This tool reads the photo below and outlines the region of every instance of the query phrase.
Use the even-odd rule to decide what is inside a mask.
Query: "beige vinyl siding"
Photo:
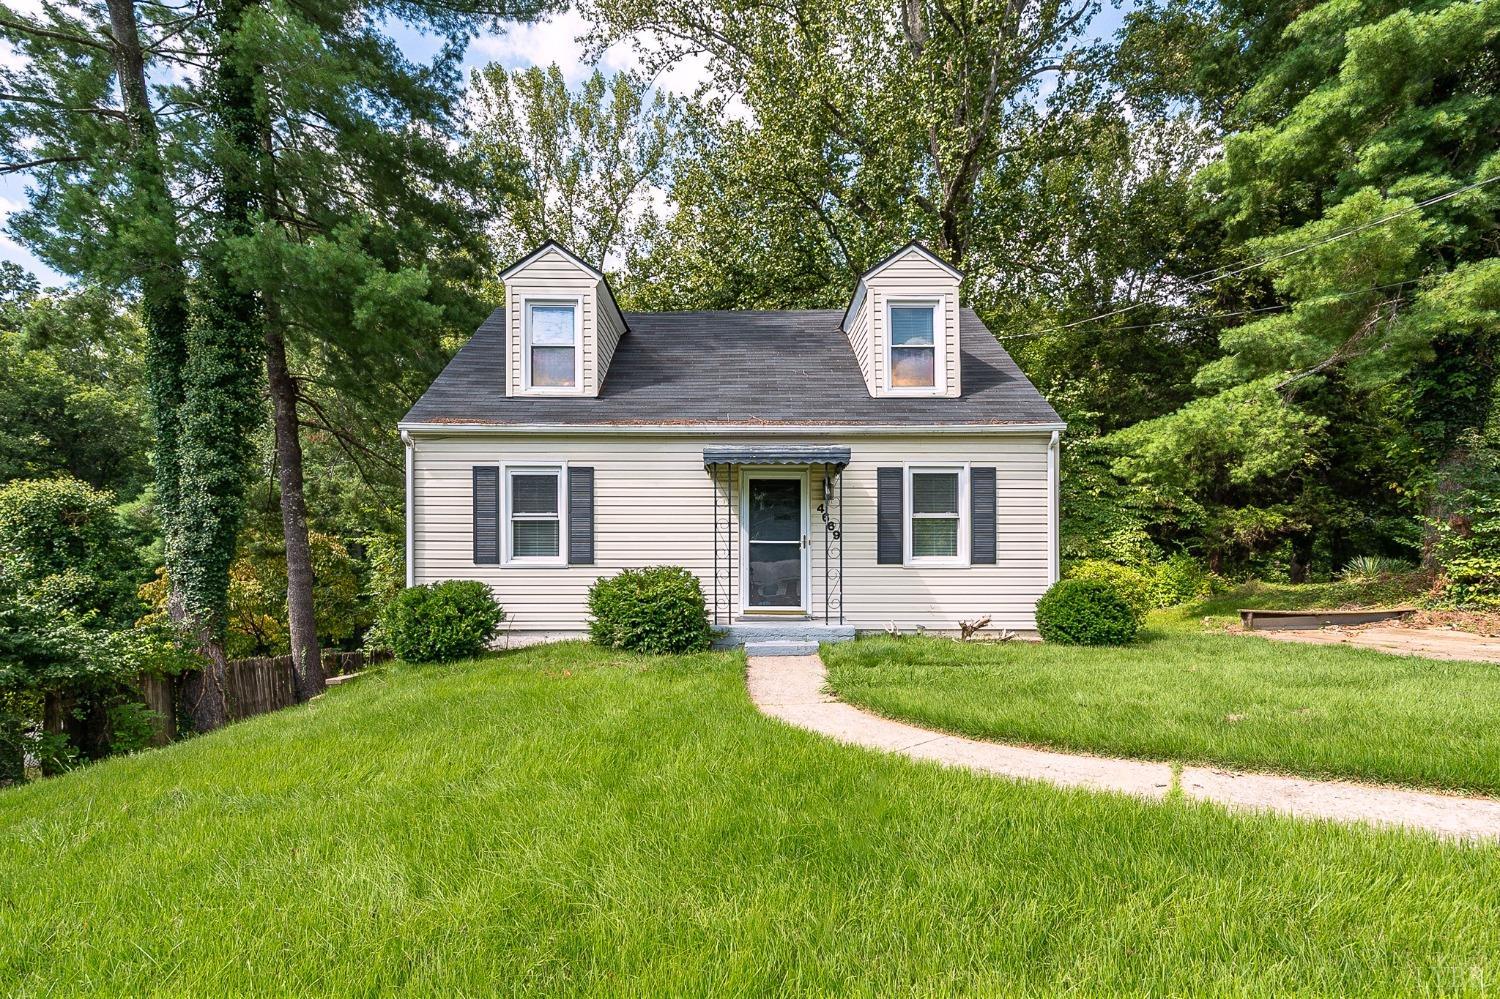
[[[506,280],[509,350],[509,374],[506,395],[524,395],[523,351],[524,325],[523,303],[525,299],[579,298],[581,307],[581,341],[578,346],[582,354],[582,394],[592,396],[598,395],[598,356],[597,343],[598,283],[594,277],[580,268],[564,254],[553,248],[541,254]]]
[[[865,279],[868,291],[860,311],[868,315],[877,394],[885,394],[889,388],[887,337],[887,304],[893,300],[942,298],[943,305],[940,318],[945,353],[941,361],[945,377],[945,396],[958,397],[961,393],[958,281],[949,273],[914,249],[888,264],[873,276]]]
[[[872,359],[870,335],[869,310],[867,300],[857,312],[850,324],[847,335],[869,392],[872,397],[876,394],[875,372]]]
[[[598,304],[597,316],[596,375],[595,390],[590,394],[597,395],[605,380],[610,362],[620,339],[625,330],[624,320],[605,282],[601,280],[595,286],[595,300]]]
[[[520,634],[575,634],[587,629],[586,591],[594,579],[625,567],[679,563],[698,575],[711,604],[714,592],[713,515],[726,516],[724,497],[701,464],[704,445],[725,442],[711,435],[517,436],[478,432],[437,436],[413,434],[412,580],[479,579],[491,585],[508,613],[507,627]],[[854,457],[844,474],[844,621],[862,629],[956,629],[958,621],[989,615],[995,629],[1032,630],[1034,604],[1049,582],[1048,434],[842,436],[829,442],[850,446]],[[474,566],[472,559],[472,466],[480,464],[557,462],[595,468],[595,566],[553,567]],[[913,568],[875,563],[876,468],[911,462],[988,464],[997,468],[997,565]],[[817,469],[809,473],[810,612],[815,622],[822,619],[824,588],[823,526],[817,511],[821,486]],[[743,589],[737,578],[734,585],[737,602]]]

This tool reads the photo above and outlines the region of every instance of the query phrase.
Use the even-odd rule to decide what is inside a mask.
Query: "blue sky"
[[[582,18],[570,10],[538,24],[513,25],[505,32],[476,38],[467,51],[465,65],[471,68],[497,61],[510,68],[557,63],[570,83],[579,82],[593,67],[584,63],[582,46],[575,39],[589,28]],[[0,259],[17,262],[37,275],[44,285],[64,283],[65,279],[39,261],[4,233],[0,233]],[[440,40],[399,25],[391,33],[413,60],[425,61],[435,52]],[[657,78],[657,85],[679,93],[690,93],[704,77],[702,65],[688,62]],[[27,178],[13,175],[0,177],[0,219],[25,205]],[[1123,11],[1107,2],[1092,24],[1091,35],[1103,38],[1113,33],[1123,21]],[[635,68],[638,63],[628,48],[620,45],[604,53],[598,65],[607,72]],[[11,6],[25,10],[36,3],[11,1]],[[12,55],[0,48],[0,66]]]

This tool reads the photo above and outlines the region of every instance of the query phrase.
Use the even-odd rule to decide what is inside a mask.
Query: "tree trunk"
[[[234,244],[253,235],[259,192],[255,163],[257,140],[255,124],[256,70],[242,51],[247,0],[220,0],[213,13],[221,48],[200,94],[216,134],[214,163],[218,208],[210,217],[212,239],[204,247],[199,273],[200,295],[195,296],[192,350],[186,372],[181,424],[180,527],[173,540],[178,559],[169,563],[193,627],[193,636],[208,654],[200,672],[186,677],[185,702],[198,732],[214,729],[228,720],[226,664],[222,644],[227,615],[227,593],[253,452],[253,433],[264,417],[260,379],[264,355],[260,306],[254,291],[245,288]]]
[[[205,660],[202,669],[184,674],[182,681],[183,706],[192,720],[194,730],[200,733],[211,731],[229,723],[227,684],[227,662],[222,641],[201,634],[197,636],[200,650]]]
[[[1298,533],[1291,538],[1291,555],[1288,570],[1288,578],[1290,583],[1299,584],[1307,582],[1310,564],[1313,556],[1314,538],[1311,533]]]
[[[314,579],[308,534],[303,475],[303,462],[297,413],[297,386],[289,371],[284,338],[278,326],[279,314],[269,298],[265,304],[266,319],[265,330],[267,375],[274,409],[275,443],[287,572],[289,629],[297,701],[306,701],[326,688],[314,615],[312,587]]]

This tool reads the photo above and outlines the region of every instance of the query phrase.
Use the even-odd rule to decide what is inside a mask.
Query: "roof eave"
[[[397,426],[401,432],[421,434],[474,433],[558,435],[563,434],[625,435],[649,434],[671,436],[712,434],[727,435],[907,435],[930,434],[1039,434],[1065,431],[1066,423],[1059,421],[1024,422],[909,424],[786,424],[689,422],[675,423],[509,423],[402,421]]]

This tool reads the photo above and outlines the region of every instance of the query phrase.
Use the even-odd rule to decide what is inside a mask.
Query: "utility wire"
[[[1471,191],[1500,181],[1500,174],[1490,178],[1464,185],[1369,222],[1343,230],[1270,256],[1241,265],[1227,264],[1191,275],[1183,280],[1189,284],[1204,285],[1237,275],[1272,262],[1293,256],[1386,223],[1400,217]],[[1142,301],[1106,313],[1036,332],[1001,339],[1048,335],[1117,316],[1152,305],[1164,305],[1168,303]]]
[[[1166,326],[1193,325],[1217,320],[1271,312],[1282,312],[1291,310],[1294,305],[1273,305],[1249,309],[1164,320],[1148,323],[1111,327],[1111,331],[1138,330]],[[1423,278],[1413,278],[1402,281],[1349,291],[1316,296],[1297,304],[1311,304],[1368,294],[1372,292],[1405,286],[1423,280]],[[1058,332],[1063,328],[1050,330],[1006,335],[995,338],[1001,342],[1036,337]]]

